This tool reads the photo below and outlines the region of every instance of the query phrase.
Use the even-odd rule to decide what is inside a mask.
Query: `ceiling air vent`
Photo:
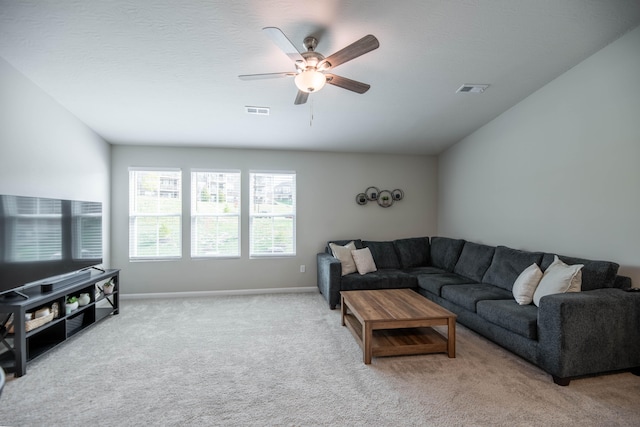
[[[464,84],[455,92],[458,93],[482,93],[490,86],[487,84]]]
[[[263,115],[270,115],[270,109],[271,108],[267,107],[246,106],[245,105],[245,109],[248,114]]]

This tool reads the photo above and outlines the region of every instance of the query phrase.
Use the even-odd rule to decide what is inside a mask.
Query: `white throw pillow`
[[[513,295],[517,303],[521,305],[529,305],[533,300],[533,296],[543,276],[542,271],[536,263],[534,263],[525,269],[518,277],[515,281],[512,289]]]
[[[351,273],[356,272],[356,268],[351,251],[356,249],[355,244],[352,240],[347,245],[343,246],[338,245],[334,243],[329,243],[330,248],[334,257],[340,260],[341,264],[341,275],[343,276]]]
[[[367,273],[377,271],[377,269],[371,253],[369,248],[364,248],[359,250],[353,250],[351,251],[357,270],[359,274],[363,275]]]
[[[571,292],[580,292],[581,288],[582,276],[581,270],[584,265],[580,264],[568,265],[563,262],[555,254],[553,263],[546,270],[533,296],[533,301],[536,306],[539,306],[540,300],[543,296],[560,293]]]

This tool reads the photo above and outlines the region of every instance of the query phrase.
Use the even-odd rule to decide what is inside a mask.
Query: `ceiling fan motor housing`
[[[305,60],[305,64],[298,70],[302,71],[310,69],[317,69],[320,62],[326,58],[322,54],[312,51],[308,51],[301,54]]]

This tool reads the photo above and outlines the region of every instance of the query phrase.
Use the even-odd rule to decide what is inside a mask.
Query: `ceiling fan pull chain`
[[[311,99],[311,101],[309,105],[310,107],[310,127],[312,127],[313,119],[314,118],[313,113],[313,99]]]

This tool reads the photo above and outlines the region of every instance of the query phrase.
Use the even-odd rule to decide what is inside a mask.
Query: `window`
[[[130,259],[156,259],[177,258],[181,256],[181,238],[182,186],[181,171],[175,169],[155,170],[129,169],[130,226],[129,237]]]
[[[250,256],[270,256],[295,255],[296,203],[296,172],[250,172],[250,179]]]
[[[192,171],[191,176],[191,257],[235,257],[240,256],[240,212],[241,190],[241,176],[239,171]]]

